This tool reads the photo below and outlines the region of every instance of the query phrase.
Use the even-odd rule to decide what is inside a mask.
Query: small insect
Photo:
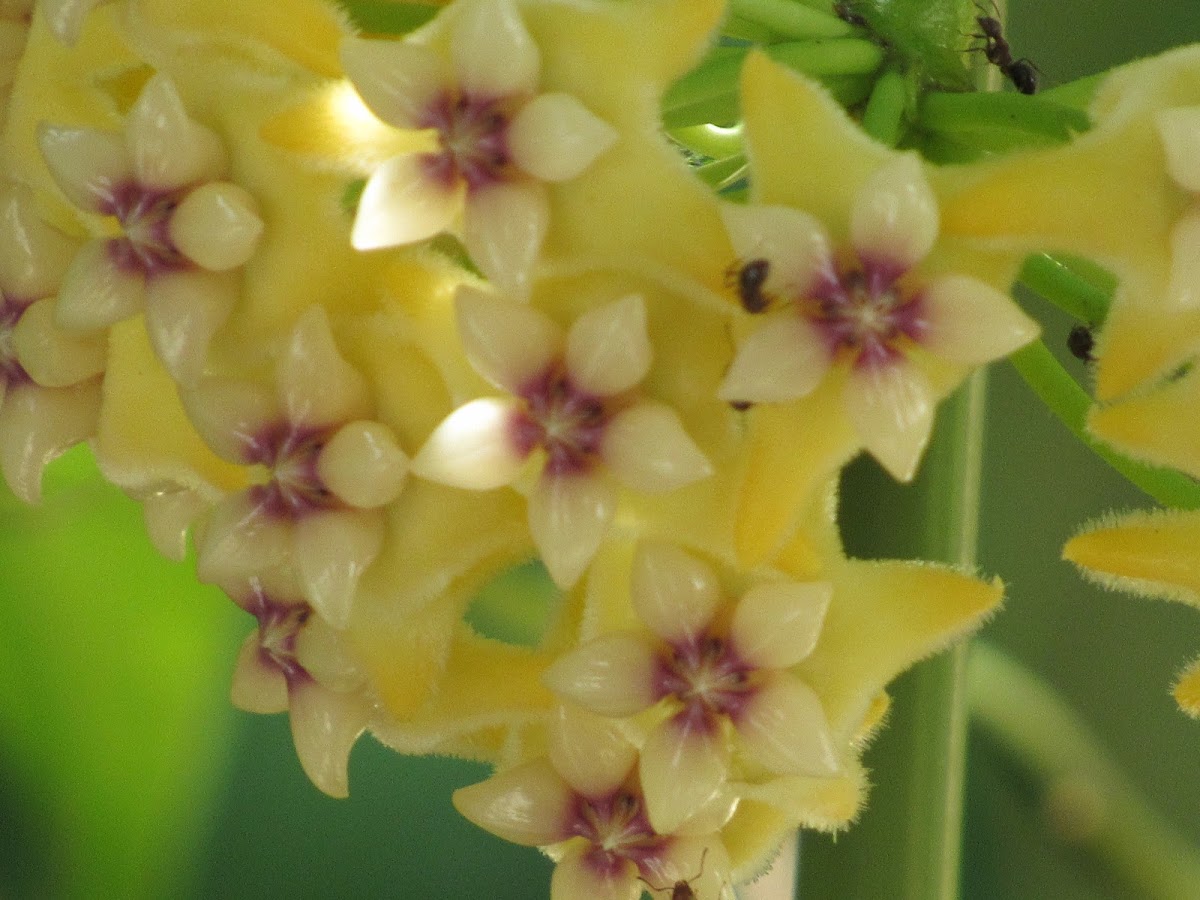
[[[727,274],[726,281],[729,286],[736,288],[741,304],[746,311],[753,314],[762,313],[768,306],[771,300],[762,291],[769,274],[770,264],[767,259],[760,258],[751,260],[741,265],[734,263]]]
[[[1095,341],[1091,328],[1085,325],[1077,324],[1070,331],[1067,338],[1067,345],[1072,355],[1085,362],[1092,362],[1095,358],[1092,354]]]
[[[729,402],[730,407],[736,411],[741,412],[749,411],[754,405],[752,401],[740,401],[736,400]]]
[[[839,0],[833,4],[833,10],[838,17],[850,24],[860,26],[867,26],[866,18],[854,11],[849,0]]]
[[[708,848],[706,847],[702,853],[699,870],[688,879],[677,880],[673,886],[656,886],[640,876],[638,878],[654,891],[660,891],[671,890],[671,900],[695,900],[696,895],[691,883],[702,875]]]
[[[985,41],[984,46],[977,49],[983,52],[988,61],[997,67],[1010,81],[1018,91],[1024,94],[1034,94],[1038,88],[1038,68],[1026,58],[1014,59],[1008,42],[1003,35],[1003,28],[993,1],[993,11],[998,15],[989,15],[987,9],[977,3],[977,9],[982,14],[975,18],[981,32],[971,36]]]

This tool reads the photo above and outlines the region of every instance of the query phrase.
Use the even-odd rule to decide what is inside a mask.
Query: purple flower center
[[[719,717],[737,718],[757,688],[756,670],[741,659],[727,638],[705,633],[697,639],[669,645],[658,655],[654,683],[656,699],[672,696],[684,706],[678,715],[689,718],[697,728],[714,728]]]
[[[164,273],[189,269],[194,266],[174,244],[170,234],[170,221],[172,214],[190,188],[167,190],[146,187],[136,182],[129,182],[119,186],[101,206],[100,213],[116,217],[121,225],[124,236],[107,241],[107,250],[114,264],[123,272],[142,275],[148,278]]]
[[[593,845],[583,856],[585,863],[603,878],[617,877],[630,861],[642,872],[651,871],[645,863],[661,854],[670,840],[657,834],[649,824],[641,796],[622,788],[610,794],[599,797],[576,796],[568,828],[569,833],[584,838]]]
[[[924,319],[920,292],[912,290],[906,282],[905,272],[889,262],[864,259],[854,265],[840,268],[835,276],[827,278],[806,298],[799,301],[800,312],[814,323],[825,337],[833,354],[843,349],[854,353],[856,366],[878,365],[892,361],[899,352],[896,344],[903,338],[919,341],[927,331],[927,323]]]
[[[258,620],[259,647],[258,654],[260,662],[265,666],[279,672],[291,687],[297,682],[312,679],[309,674],[298,661],[296,655],[296,643],[298,634],[312,613],[312,609],[306,604],[285,603],[274,600],[256,589],[247,601],[240,604]]]
[[[32,380],[19,361],[14,338],[15,329],[23,314],[30,304],[0,293],[0,379],[9,388],[26,383]]]
[[[253,503],[269,515],[289,519],[298,519],[309,513],[339,506],[341,502],[325,485],[318,472],[317,464],[320,453],[337,428],[308,428],[281,423],[261,430],[249,443],[244,454],[247,463],[263,465],[272,473],[267,483],[250,488]]]
[[[440,97],[431,105],[418,126],[438,130],[441,149],[437,153],[423,155],[423,160],[430,177],[449,187],[461,180],[466,182],[468,191],[474,191],[500,181],[509,180],[515,175],[506,134],[512,117],[514,102],[512,97],[492,98],[478,98],[455,92],[448,92]]]
[[[547,452],[546,473],[553,476],[586,473],[594,464],[600,451],[605,428],[612,416],[603,399],[576,387],[559,365],[548,370],[521,389],[520,396],[525,400],[525,408],[518,413],[511,426],[512,440],[521,454],[526,455],[538,446]]]

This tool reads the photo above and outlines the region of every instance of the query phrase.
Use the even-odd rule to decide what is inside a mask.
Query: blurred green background
[[[0,898],[131,897],[253,897],[536,898],[546,896],[550,867],[537,853],[505,845],[459,819],[447,802],[450,790],[483,777],[482,768],[454,761],[402,759],[365,738],[353,752],[350,800],[329,800],[310,786],[295,759],[285,716],[256,717],[230,709],[226,695],[235,653],[252,621],[213,591],[195,586],[190,567],[162,562],[149,550],[135,505],[96,481],[86,456],[76,452],[53,468],[44,505],[36,511],[0,498],[0,844]],[[1188,608],[1098,592],[1057,559],[1059,546],[1081,523],[1111,510],[1147,505],[1084,451],[1038,405],[1009,367],[992,374],[980,567],[1009,582],[1008,606],[984,634],[1059,689],[1166,819],[1200,846],[1200,725],[1179,714],[1167,691],[1178,669],[1200,651],[1200,615]],[[973,900],[1044,898],[1118,900],[1143,896],[1047,829],[1042,790],[1027,768],[986,735],[972,731],[962,895]],[[1008,33],[1016,54],[1034,59],[1049,86],[1200,37],[1200,2],[1193,0],[1012,1]],[[1046,340],[1065,354],[1066,325],[1054,320]],[[856,466],[850,476],[872,485],[870,467]]]

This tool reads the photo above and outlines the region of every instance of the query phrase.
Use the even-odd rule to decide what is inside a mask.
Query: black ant
[[[997,67],[1010,81],[1019,92],[1029,95],[1034,94],[1038,88],[1038,69],[1032,62],[1024,58],[1014,60],[1009,43],[1003,36],[1002,24],[997,16],[989,15],[984,7],[977,4],[978,11],[983,14],[976,17],[976,21],[982,32],[971,36],[982,39],[985,43],[981,50],[989,62]],[[993,1],[993,11],[998,14]]]
[[[655,891],[671,890],[671,900],[695,900],[696,894],[690,883],[702,875],[706,856],[709,848],[705,847],[701,857],[699,870],[689,878],[677,880],[673,886],[654,886],[647,880],[639,875],[638,879]]]
[[[833,10],[838,17],[849,24],[859,26],[867,26],[867,19],[852,9],[850,0],[839,0],[833,4]]]
[[[761,313],[769,306],[770,300],[762,291],[769,274],[770,264],[766,258],[758,258],[739,265],[735,262],[728,271],[726,277],[726,285],[736,288],[742,307],[749,313],[754,314]]]
[[[1089,326],[1081,324],[1073,326],[1067,337],[1067,346],[1073,356],[1085,362],[1093,362],[1095,358],[1092,353],[1095,341],[1093,333]]]

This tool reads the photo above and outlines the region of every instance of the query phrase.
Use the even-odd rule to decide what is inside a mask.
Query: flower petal
[[[1170,279],[1166,295],[1161,301],[1163,309],[1169,313],[1193,313],[1200,308],[1200,210],[1195,210],[1180,217],[1171,231],[1171,264]],[[1185,329],[1188,338],[1195,342],[1194,329]]]
[[[219,584],[241,583],[263,571],[286,564],[291,550],[291,533],[287,522],[265,514],[244,492],[225,498],[215,507],[197,537],[197,577],[201,582]]]
[[[931,432],[934,412],[933,392],[928,380],[916,366],[903,358],[882,364],[859,366],[852,370],[844,388],[844,401],[851,421],[867,449],[898,481],[909,481],[914,475]]]
[[[669,834],[713,799],[726,779],[729,766],[729,750],[722,732],[683,713],[664,722],[649,735],[641,750],[640,775],[649,821],[659,834]]]
[[[0,404],[0,470],[13,493],[26,502],[35,505],[41,499],[41,475],[46,465],[71,447],[95,434],[100,406],[100,386],[94,381],[67,388],[47,389],[27,384],[9,391]]]
[[[349,622],[354,597],[362,574],[380,553],[384,535],[384,523],[381,512],[365,510],[336,510],[307,515],[295,523],[293,530],[293,561],[303,586],[305,597],[321,617],[336,628],[344,628]]]
[[[41,0],[40,5],[44,16],[49,26],[57,38],[66,45],[73,46],[80,36],[84,22],[92,9],[112,0]]]
[[[208,508],[210,504],[199,492],[185,488],[164,488],[145,497],[142,502],[143,518],[151,542],[160,554],[173,561],[182,562],[187,556],[187,534],[192,525]]]
[[[574,801],[573,791],[545,757],[498,773],[484,781],[455,791],[452,797],[453,806],[468,820],[508,841],[526,846],[542,846],[558,842],[569,836],[567,827]]]
[[[257,714],[274,714],[288,710],[289,702],[286,680],[279,669],[264,662],[261,654],[260,631],[256,628],[245,640],[239,652],[231,683],[231,702],[236,708]]]
[[[613,722],[573,706],[561,705],[552,713],[549,755],[555,768],[576,792],[589,797],[604,796],[618,789],[626,780],[637,762],[638,752]]]
[[[776,679],[758,692],[736,718],[735,723],[746,753],[770,770],[781,773],[823,777],[835,775],[842,771],[839,756],[819,697],[806,683],[787,673],[779,673]]]
[[[429,238],[451,227],[463,208],[466,187],[459,179],[449,185],[431,176],[422,154],[403,154],[389,160],[376,169],[368,180],[359,201],[351,236],[352,246],[358,250],[370,250],[412,243]]]
[[[590,111],[574,96],[562,93],[546,93],[535,98],[521,109],[510,124],[507,134],[508,148],[516,165],[527,173],[543,181],[557,182],[573,179],[617,141],[619,134],[613,127]]]
[[[541,64],[539,50],[521,19],[515,3],[510,0],[468,0],[461,7],[451,40],[451,53],[460,88],[466,94],[473,97],[489,98],[532,94],[536,88]]]
[[[51,388],[64,387],[78,383],[103,372],[106,364],[106,342],[102,334],[80,334],[62,330],[55,325],[55,299],[48,297],[38,301],[26,309],[12,332],[13,347],[21,365],[33,380],[42,386]]]
[[[731,628],[731,634],[739,656],[757,668],[781,669],[789,668],[806,658],[816,646],[833,593],[833,585],[828,582],[779,582],[759,585],[748,591],[739,602],[735,611]]]
[[[170,239],[184,255],[203,268],[213,271],[224,271],[244,265],[254,253],[264,226],[258,212],[257,202],[246,190],[231,182],[209,182],[188,193],[169,219]]]
[[[808,395],[820,384],[830,366],[831,358],[827,345],[813,327],[793,310],[785,309],[767,316],[761,326],[742,342],[719,388],[718,397],[728,402],[773,403],[791,401]]]
[[[510,183],[500,182],[473,192],[467,198],[463,229],[463,242],[474,264],[501,290],[519,299],[527,298],[534,263],[541,249],[547,230],[550,216],[548,195],[544,185],[534,182]]]
[[[172,378],[184,386],[194,386],[204,372],[210,343],[216,333],[226,322],[238,298],[240,285],[237,274],[200,271],[185,271],[161,275],[147,282],[145,296],[145,325],[153,348]]]
[[[134,315],[142,309],[145,297],[145,281],[142,273],[125,271],[115,262],[110,249],[110,241],[94,240],[84,246],[72,261],[65,272],[59,293],[55,316],[57,324],[64,329],[83,331],[105,328]]]
[[[919,159],[915,154],[906,154],[882,165],[865,182],[855,200],[851,215],[851,240],[862,261],[886,264],[892,271],[907,271],[927,255],[936,240],[939,227],[938,201],[923,173]]]
[[[730,863],[728,852],[720,841],[711,835],[698,836],[675,836],[662,852],[647,858],[642,867],[644,883],[663,892],[663,900],[671,893],[671,900],[674,900],[674,886],[680,882],[685,883],[692,892],[690,897],[708,900],[736,900],[730,881]]]
[[[258,458],[261,432],[267,427],[275,424],[281,414],[273,393],[264,386],[256,383],[210,377],[202,380],[193,388],[181,392],[180,397],[190,421],[205,443],[224,459],[234,463],[251,464],[265,461]]]
[[[214,132],[191,119],[187,114],[177,89],[169,77],[160,72],[150,77],[126,118],[125,135],[137,180],[144,187],[174,189],[222,177],[228,168],[228,159],[221,140]]]
[[[672,643],[695,642],[712,622],[722,598],[719,583],[711,567],[672,544],[660,542],[642,542],[636,550],[631,575],[631,595],[633,607],[639,617],[653,633]]]
[[[622,484],[637,491],[652,493],[671,491],[713,475],[713,467],[685,430],[677,413],[665,404],[650,402],[640,402],[618,414],[608,425],[604,437],[601,453],[604,460]]]
[[[494,385],[515,394],[521,393],[533,379],[544,374],[562,352],[563,336],[558,326],[542,313],[525,304],[467,286],[458,289],[455,301],[459,334],[467,357],[475,370]]]
[[[341,356],[330,328],[328,317],[323,307],[315,305],[308,308],[296,322],[287,346],[277,365],[276,374],[280,399],[292,424],[325,425],[345,422],[368,415],[371,407],[369,386],[361,374]]]
[[[289,693],[290,720],[293,739],[301,766],[314,785],[331,797],[342,798],[348,796],[348,760],[352,747],[364,730],[370,717],[370,705],[357,694],[348,694],[332,691],[313,681],[300,681],[290,686]]]
[[[530,494],[528,502],[528,518],[531,534],[545,565],[556,585],[564,589],[571,587],[588,567],[615,513],[616,491],[610,479],[596,475],[542,476]]]
[[[647,332],[645,301],[640,295],[630,295],[619,300],[588,310],[575,321],[567,336],[566,367],[573,383],[587,392],[603,397],[621,393],[632,388],[644,379],[650,368],[652,349]]]
[[[1181,709],[1186,713],[1194,718],[1200,718],[1200,661],[1196,661],[1188,667],[1178,680],[1173,691],[1173,695]]]
[[[921,309],[927,323],[927,329],[920,339],[922,345],[931,352],[951,361],[971,365],[980,365],[1005,356],[1036,339],[1040,329],[1008,296],[976,278],[959,275],[946,275],[931,280],[921,298]]]
[[[818,284],[835,280],[833,254],[825,228],[818,219],[801,210],[780,206],[723,203],[720,207],[720,214],[740,263],[763,259],[769,263],[764,287],[766,291],[794,299],[808,295]]]
[[[79,249],[79,243],[46,223],[40,218],[32,192],[22,186],[4,184],[0,188],[0,245],[4,250],[0,255],[0,289],[10,297],[17,297],[27,301],[45,298],[56,292],[67,267]]]
[[[650,642],[641,636],[628,633],[602,635],[561,657],[544,672],[543,681],[555,693],[603,716],[622,717],[633,715],[651,706],[657,699],[654,683],[656,654]]]
[[[343,636],[344,632],[331,626],[320,618],[310,616],[296,634],[295,643],[295,658],[307,673],[327,688],[341,692],[347,692],[359,689],[366,678],[361,667],[350,651]]]
[[[405,41],[375,40],[347,37],[343,42],[340,53],[343,68],[366,106],[383,121],[403,129],[428,127],[421,124],[439,95],[447,91],[451,79],[447,66],[442,57],[427,47]]]
[[[520,472],[526,457],[516,446],[510,435],[511,424],[516,411],[515,401],[486,398],[469,402],[455,411],[438,426],[412,461],[412,472],[423,478],[456,487],[474,490],[488,490],[512,483]]]
[[[1200,106],[1172,108],[1158,111],[1154,118],[1167,158],[1167,168],[1173,179],[1181,186],[1191,191],[1200,193]]]
[[[408,474],[408,458],[399,447],[391,430],[378,422],[355,421],[341,428],[323,447],[317,461],[317,472],[322,482],[345,503],[358,508],[368,509],[386,505],[398,496]]]
[[[595,865],[593,856],[588,853],[593,845],[582,843],[571,846],[555,868],[551,879],[550,894],[552,900],[636,900],[642,893],[642,885],[637,879],[637,868],[632,861],[614,854],[604,854],[604,865]]]
[[[51,175],[69,200],[82,210],[111,214],[118,189],[133,180],[133,164],[120,135],[94,129],[65,127],[42,124],[38,130],[38,142]]]

